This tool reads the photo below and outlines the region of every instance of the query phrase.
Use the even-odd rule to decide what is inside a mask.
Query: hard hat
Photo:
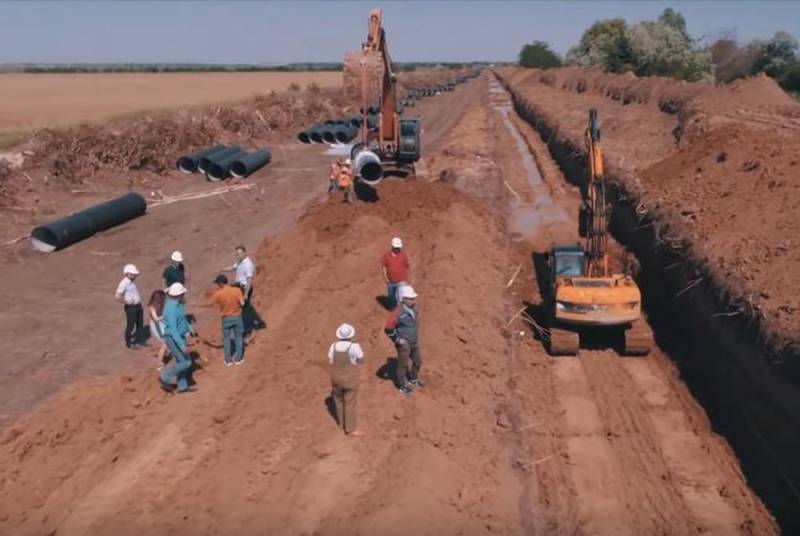
[[[132,264],[126,264],[123,269],[123,274],[127,275],[128,274],[137,275],[140,273],[136,266]]]
[[[174,297],[178,297],[186,293],[187,291],[186,287],[182,283],[176,282],[169,286],[167,290],[167,295]]]
[[[355,334],[355,329],[351,324],[344,323],[337,328],[336,333],[336,338],[343,340],[352,339]]]
[[[350,166],[352,165],[352,160],[349,158],[344,161],[345,165]]]
[[[171,257],[170,257],[172,261],[182,263],[184,260],[183,256],[181,252],[176,250],[172,252]]]
[[[417,294],[411,285],[405,285],[401,287],[400,294],[401,299],[407,299],[405,298],[412,299],[417,298]]]
[[[403,247],[402,239],[398,237],[394,237],[391,241],[391,246],[392,248],[396,248],[398,249]]]

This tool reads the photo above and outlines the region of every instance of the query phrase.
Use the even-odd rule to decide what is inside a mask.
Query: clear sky
[[[321,61],[340,62],[345,51],[356,50],[365,36],[368,11],[373,7],[382,7],[391,54],[396,61],[423,61],[514,60],[523,43],[544,39],[563,54],[592,22],[601,18],[623,17],[631,22],[655,18],[667,6],[684,13],[692,36],[716,35],[722,30],[735,30],[741,41],[770,36],[782,29],[800,38],[800,2],[699,1],[689,2],[636,1],[524,2],[461,1],[439,2],[402,2],[398,1],[340,2],[176,1],[157,2],[143,1],[48,2],[0,0],[0,62],[174,62],[241,63]]]

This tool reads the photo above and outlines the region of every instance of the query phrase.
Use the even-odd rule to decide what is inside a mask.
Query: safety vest
[[[349,188],[352,184],[352,176],[350,170],[346,168],[342,168],[338,176],[338,186],[341,188]]]

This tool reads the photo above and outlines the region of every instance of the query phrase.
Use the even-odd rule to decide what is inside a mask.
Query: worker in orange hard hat
[[[350,159],[346,159],[337,178],[338,189],[344,193],[344,203],[352,204],[355,197],[352,169],[352,163]]]
[[[344,160],[341,156],[337,157],[335,161],[331,163],[330,167],[329,182],[328,192],[331,197],[336,191],[337,189],[337,184],[339,175],[344,164]]]

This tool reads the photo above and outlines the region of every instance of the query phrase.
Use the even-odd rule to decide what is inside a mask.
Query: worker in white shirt
[[[117,300],[123,303],[126,320],[126,325],[124,335],[125,344],[128,349],[137,349],[140,342],[140,338],[142,334],[143,320],[143,309],[141,303],[141,298],[135,283],[135,279],[140,273],[134,264],[126,264],[123,269],[124,276],[117,288],[115,296]]]
[[[236,260],[232,266],[227,267],[224,271],[235,271],[235,283],[241,288],[245,298],[245,303],[242,309],[242,316],[244,327],[244,335],[247,336],[255,329],[261,329],[267,326],[252,306],[253,281],[256,271],[255,265],[248,255],[245,246],[237,246],[235,249],[235,256]]]
[[[332,396],[336,409],[337,420],[347,436],[361,436],[365,434],[357,428],[356,402],[360,378],[361,365],[364,361],[364,352],[358,343],[353,342],[355,331],[354,327],[346,323],[339,326],[336,331],[337,340],[329,347],[328,358],[331,366]]]

